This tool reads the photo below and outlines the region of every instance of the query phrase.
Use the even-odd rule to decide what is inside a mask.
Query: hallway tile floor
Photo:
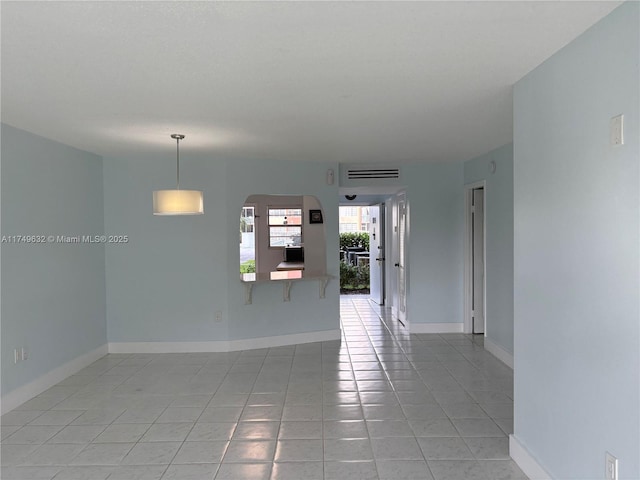
[[[190,480],[252,480],[257,479],[326,480],[375,479],[382,480],[519,480],[527,478],[508,456],[508,435],[513,430],[512,371],[484,350],[481,336],[454,334],[407,334],[388,312],[360,296],[342,296],[341,300],[342,340],[229,353],[157,354],[110,354],[2,417],[2,480]]]

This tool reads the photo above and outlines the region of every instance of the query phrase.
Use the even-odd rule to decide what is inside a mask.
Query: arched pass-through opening
[[[326,243],[324,223],[324,214],[321,204],[315,196],[305,195],[271,195],[257,194],[247,197],[240,213],[239,234],[240,274],[255,273],[258,277],[280,271],[300,272],[303,276],[326,275],[327,269]]]

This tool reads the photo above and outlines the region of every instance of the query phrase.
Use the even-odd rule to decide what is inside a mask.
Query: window
[[[241,216],[241,220],[240,229],[242,233],[250,233],[254,232],[254,221],[255,217],[254,213],[255,207],[251,206],[252,207],[243,207]]]
[[[269,247],[280,247],[301,245],[302,241],[302,208],[280,208],[270,207],[268,210],[269,222]]]
[[[358,216],[358,212],[357,207],[341,207],[339,208],[340,212],[340,216],[347,217],[354,217]]]
[[[358,225],[355,223],[341,223],[339,226],[340,233],[353,232],[357,232],[358,230]]]

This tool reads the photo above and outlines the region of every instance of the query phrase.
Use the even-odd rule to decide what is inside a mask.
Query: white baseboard
[[[414,334],[429,333],[463,333],[463,323],[410,323],[409,327],[410,333]]]
[[[267,337],[249,339],[235,340],[229,341],[229,351],[233,351],[284,346],[288,345],[310,343],[335,340],[341,339],[341,329],[332,329],[323,331]]]
[[[107,354],[108,350],[107,344],[103,345],[64,364],[52,370],[30,382],[10,392],[2,397],[0,410],[3,415],[65,379],[81,370]]]
[[[522,445],[513,434],[509,436],[509,452],[512,459],[517,463],[520,468],[527,476],[531,480],[552,480],[552,478],[540,465],[537,461],[523,445]]]
[[[209,352],[224,352],[229,351],[227,347],[228,341],[210,341],[206,342],[109,342],[108,347],[109,353],[186,353]]]
[[[225,352],[300,344],[333,340],[339,340],[341,336],[341,329],[294,334],[248,339],[221,341],[195,342],[119,342],[109,343],[108,348],[109,353],[181,353],[204,352]]]
[[[514,368],[514,361],[513,354],[510,353],[503,348],[492,341],[487,337],[485,337],[484,342],[484,347],[488,352],[492,354],[497,358],[504,363],[513,370]]]

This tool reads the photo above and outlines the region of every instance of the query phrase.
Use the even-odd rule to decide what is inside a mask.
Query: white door
[[[370,298],[379,305],[384,305],[384,275],[385,261],[384,238],[385,225],[384,220],[384,205],[374,205],[369,207],[370,217],[369,231],[370,285]]]
[[[407,224],[407,214],[406,199],[403,193],[396,197],[396,204],[394,210],[394,232],[396,238],[394,252],[394,265],[396,272],[396,290],[394,293],[394,306],[395,314],[399,321],[405,325],[407,321],[407,310],[406,306],[407,288],[407,266],[406,262],[407,254],[406,250]]]
[[[485,286],[484,281],[485,274],[484,269],[485,264],[484,253],[484,188],[473,189],[472,196],[472,250],[472,306],[472,333],[484,333],[485,326],[484,309]]]

